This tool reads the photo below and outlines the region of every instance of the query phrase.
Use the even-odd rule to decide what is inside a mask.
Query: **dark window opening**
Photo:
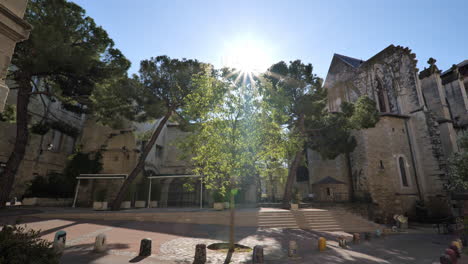
[[[409,186],[406,173],[404,158],[403,157],[399,157],[399,161],[400,173],[402,180],[402,182],[403,186],[407,187]]]
[[[309,181],[309,172],[306,166],[301,166],[297,169],[296,176],[296,181],[299,182]]]
[[[388,112],[388,111],[385,98],[385,91],[379,81],[378,83],[377,90],[377,94],[378,98],[379,108],[380,112]]]
[[[326,188],[327,194],[327,196],[331,196],[331,188]]]

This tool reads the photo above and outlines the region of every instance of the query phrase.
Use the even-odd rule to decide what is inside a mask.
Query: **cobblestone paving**
[[[224,241],[213,239],[185,238],[177,238],[162,244],[160,248],[161,255],[170,259],[188,262],[193,261],[196,244],[202,244],[209,245],[213,243],[226,242]],[[278,260],[284,258],[286,255],[286,251],[282,247],[280,242],[275,239],[266,237],[261,237],[256,235],[252,235],[238,241],[236,243],[252,248],[257,245],[260,245],[264,247],[265,260]],[[214,251],[214,250],[207,249],[207,263],[222,263],[226,257],[226,253]],[[233,263],[243,263],[251,261],[252,252],[234,253],[232,260]]]

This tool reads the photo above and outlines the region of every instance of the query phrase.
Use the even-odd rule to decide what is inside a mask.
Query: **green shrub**
[[[219,203],[220,203],[225,201],[225,197],[224,194],[219,191],[215,191],[213,194],[213,198],[214,202]]]
[[[20,226],[14,226],[11,228],[3,228],[0,232],[0,264],[24,264],[28,263],[35,264],[59,264],[59,257],[51,247],[52,243],[40,238],[40,231],[28,230]]]
[[[43,176],[37,176],[32,180],[30,185],[25,193],[25,197],[31,197],[54,198],[68,198],[73,197],[74,192],[75,180],[70,179],[63,175],[58,173],[51,173],[45,177]]]

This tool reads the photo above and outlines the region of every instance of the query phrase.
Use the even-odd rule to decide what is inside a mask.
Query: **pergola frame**
[[[149,188],[148,193],[147,208],[151,207],[150,206],[151,198],[151,194],[152,180],[155,179],[181,178],[200,178],[200,208],[203,208],[203,183],[201,175],[195,175],[173,174],[164,174],[162,175],[152,175],[147,177],[149,180]],[[73,202],[72,207],[75,208],[79,190],[80,182],[82,180],[105,179],[121,179],[125,180],[128,176],[128,174],[81,174],[75,178],[78,180],[75,190],[75,194]]]
[[[200,178],[200,207],[202,210],[203,206],[203,184],[202,177],[201,175],[197,175],[171,174],[165,174],[161,175],[155,175],[149,176],[146,178],[150,180],[149,185],[148,195],[147,208],[151,207],[150,206],[151,196],[151,191],[152,179],[159,179],[178,178]]]
[[[102,179],[123,179],[125,180],[128,176],[128,174],[81,174],[75,178],[78,180],[75,190],[75,194],[74,199],[72,206],[74,208],[76,207],[76,203],[78,195],[80,183],[81,180],[85,180]]]

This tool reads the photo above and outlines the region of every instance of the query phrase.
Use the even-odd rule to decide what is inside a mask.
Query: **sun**
[[[261,41],[250,38],[243,38],[233,41],[227,43],[225,49],[223,53],[223,66],[237,69],[240,72],[246,74],[257,74],[266,71],[271,63],[271,58],[269,50]]]

